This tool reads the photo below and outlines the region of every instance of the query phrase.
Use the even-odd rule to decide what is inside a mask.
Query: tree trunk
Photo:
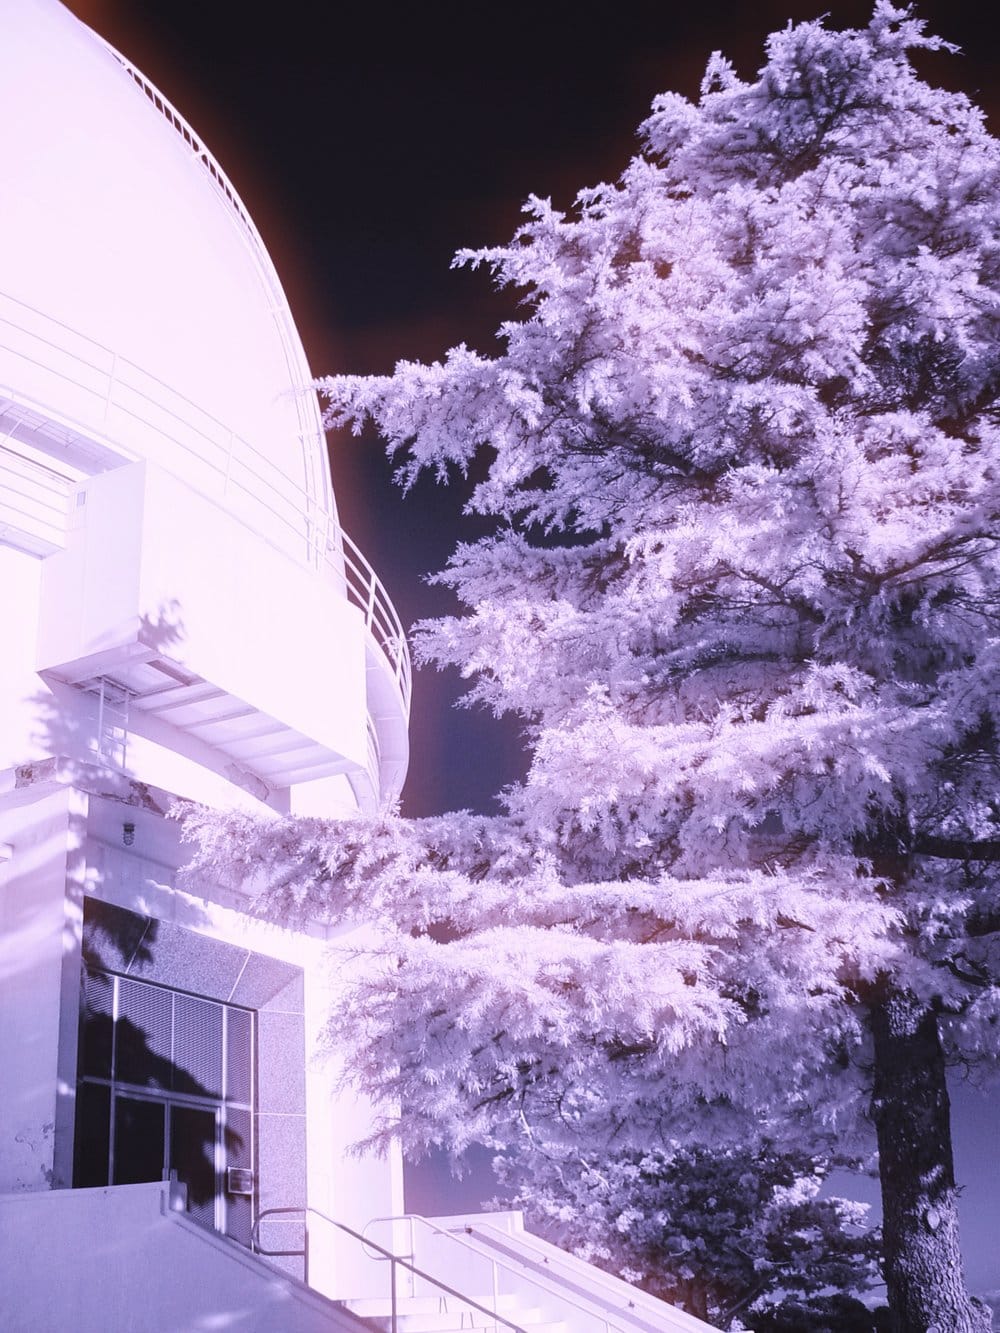
[[[943,1055],[935,1013],[910,993],[897,991],[871,1009],[875,1064],[872,1108],[878,1136],[883,1211],[884,1269],[887,1286],[891,1333],[987,1333],[992,1324],[986,1306],[969,1298],[963,1278],[951,1142],[950,1111]]]

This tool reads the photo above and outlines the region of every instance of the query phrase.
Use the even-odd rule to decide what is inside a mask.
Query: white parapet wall
[[[59,1333],[63,1330],[107,1330],[111,1333],[181,1333],[216,1329],[258,1333],[326,1333],[332,1330],[359,1330],[359,1322],[292,1279],[274,1271],[238,1247],[187,1220],[174,1206],[169,1184],[155,1183],[34,1195],[0,1196],[0,1326],[18,1333]]]

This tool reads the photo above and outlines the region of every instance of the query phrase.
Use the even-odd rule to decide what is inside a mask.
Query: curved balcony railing
[[[228,508],[250,526],[270,526],[280,548],[298,556],[341,588],[344,596],[362,611],[366,627],[396,686],[404,717],[408,719],[411,693],[411,664],[402,625],[382,582],[331,511],[262,452],[158,378],[124,356],[10,296],[0,293],[0,389],[43,419],[55,410],[58,422],[86,438],[108,441],[130,460],[145,457],[144,444],[158,461],[185,461],[185,476],[197,487],[224,500]],[[4,473],[19,468],[24,500],[12,489],[9,502],[24,507],[26,516],[43,500],[53,503],[51,479],[7,457]]]

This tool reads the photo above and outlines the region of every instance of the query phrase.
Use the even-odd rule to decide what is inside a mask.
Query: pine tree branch
[[[912,851],[918,854],[943,859],[966,861],[1000,862],[1000,840],[986,840],[951,838],[929,835],[917,835],[912,844]]]

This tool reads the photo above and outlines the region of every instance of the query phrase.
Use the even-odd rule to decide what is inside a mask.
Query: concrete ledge
[[[101,1329],[111,1333],[193,1333],[215,1328],[232,1333],[324,1333],[334,1330],[357,1332],[365,1327],[354,1316],[225,1238],[194,1223],[177,1208],[166,1182],[83,1190],[63,1190],[0,1196],[0,1280],[5,1316],[20,1333],[56,1333],[63,1329]]]

